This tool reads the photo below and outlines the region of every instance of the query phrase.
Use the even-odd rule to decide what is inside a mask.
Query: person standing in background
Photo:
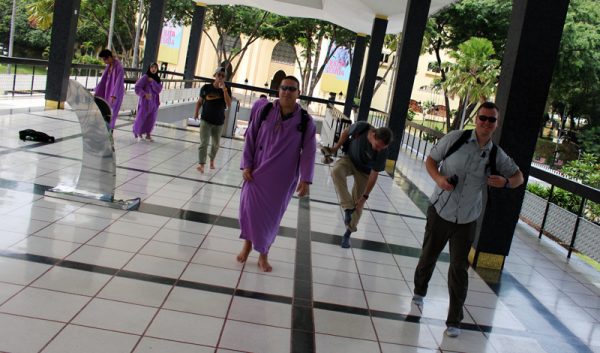
[[[103,49],[99,54],[99,56],[106,65],[105,71],[104,71],[98,84],[94,90],[94,95],[107,101],[111,108],[112,113],[111,120],[108,126],[111,132],[114,130],[115,125],[125,92],[124,81],[124,71],[122,65],[118,59],[114,57],[111,51],[107,49]]]
[[[195,108],[194,119],[197,120],[199,115],[200,107],[202,107],[201,121],[199,126],[200,132],[199,160],[197,169],[200,173],[204,173],[208,148],[209,140],[211,144],[211,149],[209,154],[210,162],[210,168],[215,170],[215,158],[218,151],[225,118],[225,109],[231,107],[231,89],[225,85],[226,71],[224,67],[218,67],[214,73],[214,79],[212,83],[205,84],[201,89],[199,98]]]
[[[136,118],[133,127],[133,132],[136,140],[141,139],[143,134],[147,136],[144,138],[148,141],[153,141],[151,133],[155,125],[158,113],[158,109],[160,104],[160,99],[159,95],[162,89],[161,79],[158,74],[158,63],[152,63],[144,76],[142,76],[136,83],[135,88],[135,92],[139,97]]]

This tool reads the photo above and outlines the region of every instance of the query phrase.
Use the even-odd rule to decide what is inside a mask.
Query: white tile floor
[[[471,269],[463,335],[453,340],[443,334],[448,301],[446,282],[447,263],[439,263],[422,311],[411,305],[412,279],[425,224],[422,212],[392,178],[382,176],[367,205],[375,211],[365,212],[351,249],[342,249],[338,244],[344,226],[327,166],[317,164],[308,213],[304,214],[297,199],[293,199],[283,219],[281,233],[269,253],[275,271],[267,274],[258,271],[255,253],[244,266],[234,260],[241,246],[237,221],[240,179],[239,164],[242,141],[223,139],[216,168],[201,176],[196,170],[198,131],[156,127],[155,142],[134,143],[127,120],[120,121],[124,126],[114,132],[118,167],[116,198],[142,197],[142,209],[130,212],[44,197],[38,186],[51,187],[78,175],[81,156],[81,137],[76,117],[68,111],[43,111],[0,116],[0,352],[309,352],[600,352],[600,275],[576,258],[567,261],[564,251],[546,239],[538,240],[535,232],[519,223],[504,270],[499,280],[487,282]],[[310,221],[310,283],[296,271],[296,230],[305,215]],[[432,190],[421,161],[402,154],[398,168],[426,194]],[[61,139],[53,145],[36,145],[18,140],[18,130],[33,127]],[[297,313],[296,285],[310,292],[312,309]],[[397,252],[392,254],[386,244],[394,245]]]

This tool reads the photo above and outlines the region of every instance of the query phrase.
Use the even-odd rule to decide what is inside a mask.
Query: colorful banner
[[[325,67],[321,80],[321,90],[325,92],[334,92],[337,94],[341,91],[345,96],[349,79],[351,67],[350,54],[350,50],[344,47],[340,47],[335,52]]]
[[[180,26],[174,26],[168,23],[162,28],[161,40],[159,48],[158,59],[159,62],[166,62],[170,64],[177,65],[179,58],[179,54],[183,33],[183,28]]]

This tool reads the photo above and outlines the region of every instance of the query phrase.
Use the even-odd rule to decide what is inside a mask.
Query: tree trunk
[[[446,80],[446,76],[445,72],[442,68],[442,64],[440,52],[442,42],[440,37],[436,43],[434,53],[435,51],[436,60],[440,69],[441,79],[441,85],[443,93],[445,106],[446,106],[446,132],[448,132],[455,129],[451,129],[451,116],[450,101],[447,93],[445,89],[443,84]]]
[[[323,40],[323,36],[320,36],[317,41],[315,52],[314,60],[310,69],[310,77],[309,88],[307,92],[307,95],[311,96],[317,83],[317,73],[321,50]],[[331,45],[331,40],[328,49],[328,55]]]

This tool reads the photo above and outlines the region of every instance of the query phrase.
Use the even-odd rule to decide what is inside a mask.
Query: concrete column
[[[392,174],[394,173],[396,161],[400,150],[400,144],[404,130],[415,76],[418,64],[423,37],[428,18],[428,14],[431,0],[408,0],[401,41],[399,45],[398,69],[396,73],[395,82],[391,107],[389,115],[389,127],[394,133],[394,139],[389,148],[387,171]]]
[[[148,26],[145,40],[144,57],[143,61],[142,72],[145,72],[153,62],[156,62],[157,58],[163,26],[165,5],[166,1],[164,0],[152,0],[150,3],[150,8],[148,18]]]
[[[45,95],[46,103],[46,108],[53,109],[63,108],[66,99],[72,58],[74,54],[74,48],[75,38],[81,0],[63,0],[61,1],[56,1],[54,5],[53,20],[47,77],[46,91]]]
[[[201,42],[203,28],[206,10],[206,4],[200,2],[196,2],[196,6],[194,11],[190,33],[189,41],[184,70],[184,80],[191,80],[195,75],[198,55]],[[192,87],[192,83],[185,83],[185,87],[188,88]]]
[[[354,46],[352,64],[346,94],[346,98],[343,112],[346,117],[350,117],[350,116],[360,79],[366,46],[366,34],[361,33],[357,33]]]
[[[357,121],[367,121],[373,95],[376,78],[381,56],[387,25],[387,17],[379,15],[378,14],[374,20],[371,36],[371,40],[365,73],[363,88]]]
[[[526,184],[545,107],[554,68],[558,59],[557,55],[568,8],[569,0],[553,0],[551,7],[546,0],[513,0],[513,8],[496,100],[500,110],[499,127],[494,136],[494,142],[499,144],[515,161],[525,176]],[[476,266],[501,269],[504,263],[504,257],[508,255],[515,228],[518,221],[525,190],[525,184],[516,190],[492,189],[488,195],[491,199],[491,203],[485,210],[481,218],[481,227],[473,245],[470,260]]]

